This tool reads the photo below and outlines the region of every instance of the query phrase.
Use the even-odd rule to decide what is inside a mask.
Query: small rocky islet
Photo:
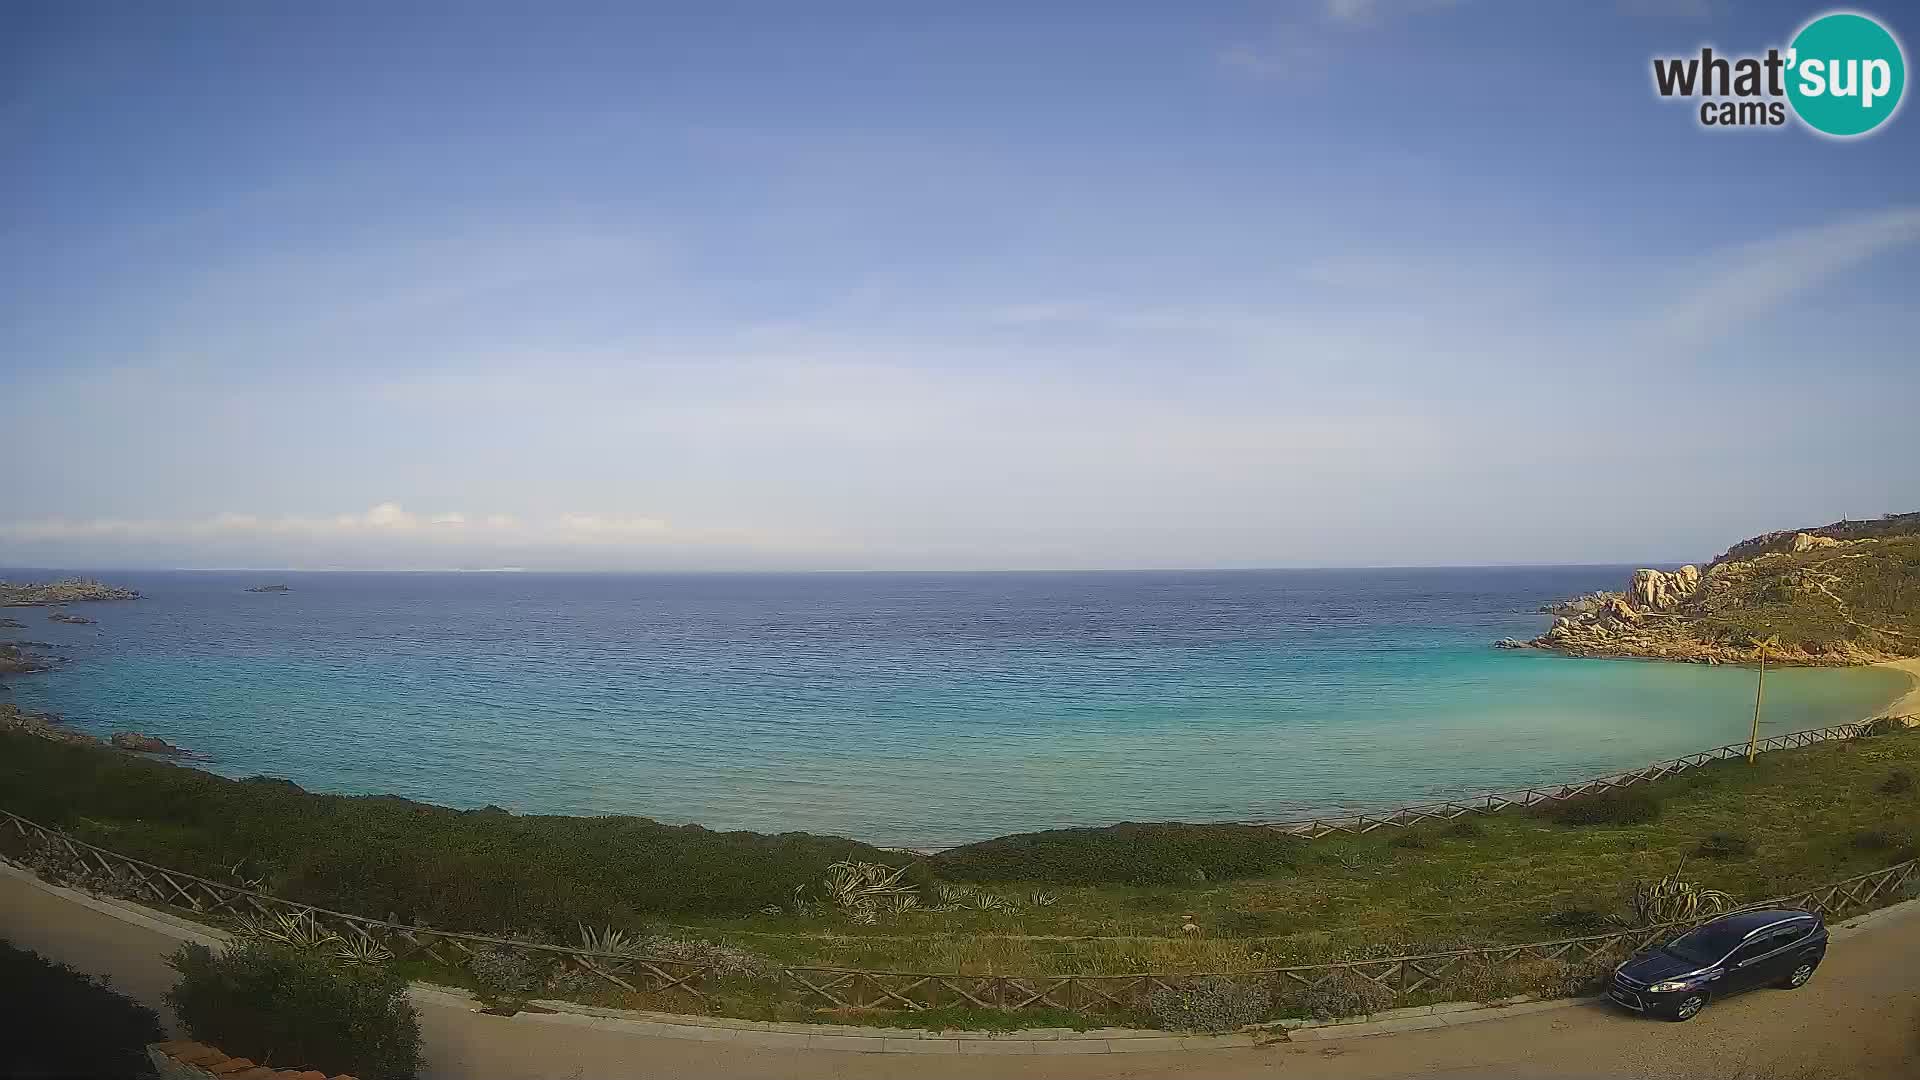
[[[108,585],[97,580],[73,578],[46,583],[13,583],[0,581],[0,607],[58,606],[73,603],[130,600],[142,598],[138,591]]]
[[[1537,648],[1574,656],[1660,659],[1707,664],[1766,662],[1805,665],[1859,665],[1920,656],[1920,535],[1920,512],[1764,534],[1741,542],[1703,568],[1689,564],[1674,570],[1638,569],[1621,592],[1597,592],[1544,606],[1540,611],[1557,616],[1545,634],[1531,640],[1503,639],[1495,647],[1513,649]]]
[[[251,587],[245,590],[247,593],[285,593],[293,591],[286,584],[271,584]]]

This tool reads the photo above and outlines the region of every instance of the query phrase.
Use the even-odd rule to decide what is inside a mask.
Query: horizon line
[[[1047,574],[1175,574],[1385,570],[1458,570],[1612,568],[1659,568],[1710,564],[1710,560],[1632,560],[1620,562],[1523,562],[1489,563],[1238,565],[1223,566],[932,568],[644,569],[559,569],[520,567],[344,567],[22,566],[0,567],[5,570],[74,573],[206,573],[307,574],[357,573],[372,574],[471,574],[663,576],[924,575]]]

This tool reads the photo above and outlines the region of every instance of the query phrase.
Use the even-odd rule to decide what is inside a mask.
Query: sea
[[[1536,636],[1550,621],[1540,604],[1625,582],[1631,566],[1098,573],[856,573],[697,575],[498,573],[98,572],[146,594],[140,601],[75,606],[97,625],[53,624],[39,608],[6,611],[29,626],[0,636],[46,641],[67,661],[50,672],[0,682],[0,696],[99,736],[136,729],[199,752],[198,766],[231,777],[275,775],[314,791],[395,795],[467,809],[493,805],[521,813],[636,815],[717,829],[836,834],[887,845],[938,848],[1013,832],[1130,821],[1273,819],[1358,810],[1585,778],[1747,738],[1755,704],[1755,670],[1494,650],[1494,639]],[[1761,730],[1767,735],[1851,721],[1871,714],[1908,688],[1904,675],[1880,669],[1781,669],[1766,674]],[[0,578],[45,579],[48,573],[14,569]],[[261,584],[287,584],[286,593],[247,592]]]

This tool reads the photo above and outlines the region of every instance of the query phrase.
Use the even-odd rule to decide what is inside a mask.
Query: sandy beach
[[[1881,666],[1904,672],[1914,683],[1906,693],[1892,702],[1876,715],[1899,716],[1920,715],[1920,657],[1886,662]]]

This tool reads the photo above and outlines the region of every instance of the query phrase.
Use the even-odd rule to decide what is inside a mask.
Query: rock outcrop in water
[[[185,756],[190,752],[158,738],[135,732],[121,732],[113,735],[110,740],[111,745],[119,749],[165,756]]]
[[[58,715],[49,713],[29,713],[12,704],[0,703],[0,731],[24,734],[53,741],[78,745],[101,746],[100,740],[87,735],[69,730],[62,726]]]
[[[291,591],[290,587],[284,584],[274,584],[251,587],[245,590],[247,593],[285,593]]]
[[[1779,531],[1741,542],[1703,569],[1690,565],[1672,571],[1636,570],[1623,592],[1595,593],[1542,609],[1559,615],[1544,635],[1524,643],[1509,638],[1495,644],[1503,648],[1535,647],[1578,656],[1654,658],[1706,663],[1755,662],[1835,665],[1869,663],[1920,655],[1920,590],[1912,582],[1920,572],[1920,513],[1890,516],[1875,522],[1843,522],[1814,529]]]
[[[20,584],[0,582],[0,607],[51,606],[72,603],[139,599],[141,594],[136,591],[112,586],[90,579],[66,579],[48,583],[28,583]]]
[[[18,644],[10,644],[0,645],[0,676],[26,674],[48,670],[51,666],[47,657],[28,652]]]
[[[49,614],[48,619],[52,622],[75,625],[95,625],[96,620],[72,614],[62,611],[56,611]]]

